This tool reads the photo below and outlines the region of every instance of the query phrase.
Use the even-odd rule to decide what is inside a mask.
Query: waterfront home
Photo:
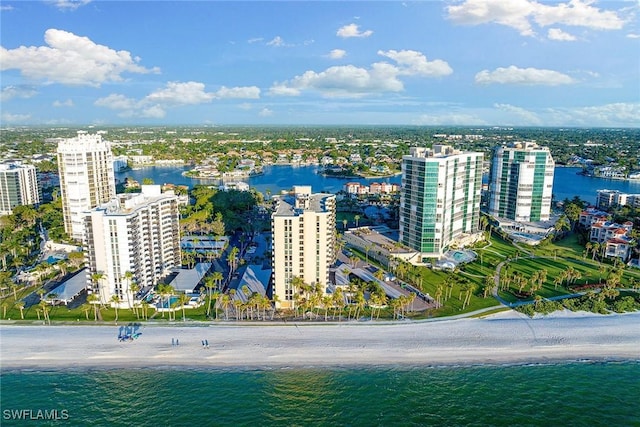
[[[583,227],[587,228],[591,227],[594,223],[602,221],[607,221],[610,215],[609,213],[597,209],[592,207],[589,207],[581,212],[578,223]]]
[[[605,257],[614,258],[618,258],[623,261],[627,261],[631,257],[631,252],[634,242],[630,237],[624,236],[625,237],[611,239],[606,242],[606,247],[604,253]]]
[[[591,225],[589,236],[591,242],[595,242],[604,245],[604,257],[614,257],[619,258],[623,261],[627,261],[631,254],[631,250],[635,243],[634,239],[630,236],[633,228],[633,223],[629,221],[622,224],[606,221],[598,221]]]

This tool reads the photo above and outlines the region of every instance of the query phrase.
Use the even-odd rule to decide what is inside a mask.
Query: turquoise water
[[[167,298],[163,297],[161,298],[159,303],[156,304],[156,307],[161,308],[166,308],[164,309],[171,307],[180,300],[178,296],[171,296],[168,298],[169,300],[167,303]]]
[[[445,426],[522,426],[640,426],[640,413],[636,407],[640,395],[640,362],[598,363],[585,362],[546,365],[337,369],[211,370],[146,369],[130,370],[86,370],[57,372],[5,372],[1,374],[2,425],[25,425],[6,418],[7,411],[19,409],[66,411],[69,420],[31,423],[41,425],[65,425],[157,426],[161,425],[224,426],[272,425],[277,426],[406,426],[440,425]]]
[[[45,260],[45,261],[50,264],[54,264],[60,260],[65,258],[56,257],[52,255]]]

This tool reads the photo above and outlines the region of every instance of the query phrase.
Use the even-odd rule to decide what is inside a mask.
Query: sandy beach
[[[101,367],[156,367],[173,366],[223,368],[245,368],[401,365],[410,366],[475,364],[541,363],[565,360],[640,360],[640,313],[603,316],[599,315],[564,313],[533,319],[514,312],[506,312],[480,319],[466,319],[437,321],[388,323],[370,322],[259,324],[228,323],[207,325],[173,325],[141,324],[139,337],[132,341],[120,341],[121,326],[101,326],[79,325],[51,326],[1,325],[0,330],[0,360],[2,369],[59,369]],[[209,342],[209,347],[202,346],[203,339]]]

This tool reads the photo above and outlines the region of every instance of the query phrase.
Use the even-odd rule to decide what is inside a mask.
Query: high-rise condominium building
[[[86,228],[85,249],[85,256],[88,267],[88,280],[94,292],[98,294],[102,303],[112,303],[112,296],[117,294],[121,305],[131,307],[135,297],[130,284],[135,283],[143,290],[152,288],[175,267],[179,267],[181,263],[178,199],[172,192],[162,194],[159,185],[142,185],[142,193],[131,193],[119,194],[116,198],[85,213],[84,222]]]
[[[597,190],[596,207],[600,209],[608,209],[612,207],[623,206],[630,206],[636,208],[640,208],[640,194],[633,194],[623,193],[617,190],[601,189],[603,190]]]
[[[62,203],[65,230],[73,239],[82,240],[84,230],[83,213],[114,198],[116,193],[111,147],[109,142],[103,140],[101,134],[90,134],[80,131],[76,137],[59,141],[57,151]]]
[[[24,165],[12,163],[0,164],[0,215],[4,215],[11,214],[14,207],[21,205],[38,205],[41,200],[41,190],[37,180],[36,168],[32,165]]]
[[[336,200],[333,194],[311,194],[311,186],[294,186],[291,194],[281,196],[277,201],[277,205],[272,217],[273,247],[272,259],[273,275],[273,293],[277,298],[277,308],[295,308],[294,293],[299,291],[292,282],[295,277],[302,279],[308,285],[314,286],[320,285],[325,291],[329,281],[329,267],[335,262],[336,256],[335,242],[336,224]]]
[[[494,152],[491,166],[489,182],[489,214],[496,217],[525,222],[549,220],[550,214],[555,163],[547,147],[539,147],[536,143],[528,142],[518,142],[505,146],[497,147]]]
[[[434,145],[432,149],[417,147],[411,148],[410,154],[402,157],[402,185],[400,207],[400,242],[421,253],[422,260],[440,257],[454,240],[464,234],[471,234],[478,230],[480,207],[483,153],[474,152],[462,152],[445,145]]]

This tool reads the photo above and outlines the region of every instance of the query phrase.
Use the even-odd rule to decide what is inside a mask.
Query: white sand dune
[[[90,367],[137,367],[178,366],[228,368],[393,365],[431,365],[533,363],[567,360],[640,360],[640,313],[604,316],[579,314],[573,315],[562,314],[533,319],[509,311],[481,319],[466,319],[431,322],[408,322],[390,323],[370,322],[259,324],[227,323],[185,327],[145,324],[140,327],[141,336],[132,342],[118,341],[119,326],[29,326],[4,324],[0,326],[0,361],[2,369],[48,369]],[[208,350],[201,345],[205,338],[209,343]],[[179,346],[172,346],[172,338],[179,340]]]

